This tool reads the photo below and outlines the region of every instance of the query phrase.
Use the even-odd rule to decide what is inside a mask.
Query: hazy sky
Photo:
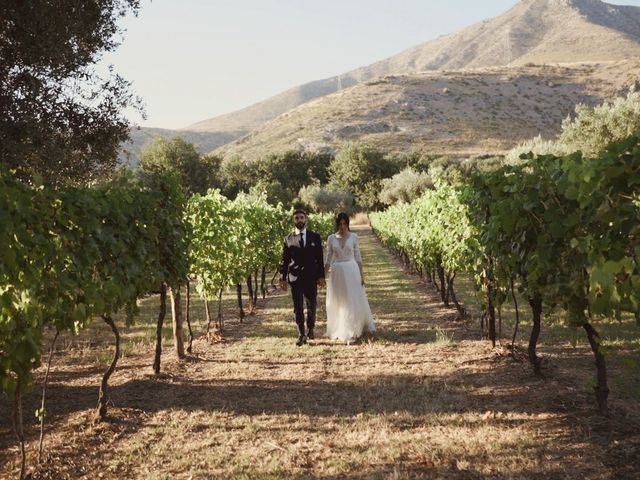
[[[116,52],[105,56],[104,62],[115,66],[116,72],[133,82],[134,91],[145,100],[148,119],[144,121],[137,115],[132,115],[131,120],[143,126],[178,128],[250,105],[296,85],[342,73],[396,54],[405,49],[502,13],[516,4],[517,0],[155,0],[143,0],[138,18],[131,16],[122,22],[126,30],[122,43]],[[640,6],[640,0],[624,0],[610,3]]]

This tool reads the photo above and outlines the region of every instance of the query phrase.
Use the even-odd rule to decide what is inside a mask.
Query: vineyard
[[[41,365],[44,331],[54,331],[50,351],[54,349],[58,336],[66,332],[77,334],[98,317],[108,325],[114,336],[114,353],[99,385],[97,419],[107,419],[109,380],[121,355],[120,330],[114,319],[115,314],[123,312],[126,326],[134,321],[140,299],[159,292],[155,351],[153,367],[156,374],[161,372],[162,330],[167,308],[167,290],[171,297],[175,352],[178,358],[185,358],[181,289],[186,287],[188,300],[190,286],[194,281],[198,294],[204,299],[207,321],[206,337],[223,334],[221,301],[224,288],[237,287],[238,308],[243,319],[242,283],[246,282],[251,310],[255,309],[259,286],[264,297],[266,293],[266,271],[272,272],[279,261],[281,242],[288,228],[289,214],[280,207],[272,207],[262,198],[252,199],[242,196],[231,202],[216,191],[187,200],[175,176],[170,174],[142,174],[137,178],[127,173],[98,188],[68,188],[56,190],[38,185],[25,185],[5,171],[0,178],[3,250],[0,259],[0,380],[3,392],[13,401],[13,421],[21,449],[22,462],[20,478],[24,477],[25,461],[22,395],[32,389],[34,369]],[[326,235],[332,219],[318,214],[312,224]],[[209,298],[218,298],[218,316],[212,332]],[[188,327],[188,354],[192,349],[193,337],[187,302],[185,319]],[[44,430],[46,376],[42,404],[35,412]]]
[[[20,182],[7,172],[2,174],[1,207],[3,225],[0,270],[2,288],[0,316],[0,377],[4,394],[12,401],[11,418],[19,446],[19,477],[24,478],[28,458],[37,452],[39,465],[43,463],[45,425],[50,419],[46,387],[57,341],[81,334],[89,344],[104,344],[104,332],[89,327],[98,320],[107,325],[113,336],[113,353],[104,359],[104,371],[96,385],[94,421],[109,421],[109,406],[119,403],[109,386],[123,352],[122,329],[131,329],[145,304],[145,324],[154,325],[153,350],[144,341],[141,350],[150,352],[146,362],[158,380],[163,381],[161,364],[168,302],[171,308],[172,345],[177,363],[170,362],[171,368],[185,369],[185,386],[190,385],[188,363],[200,361],[231,338],[223,320],[230,317],[243,325],[248,313],[255,323],[259,300],[267,301],[267,290],[273,291],[284,236],[290,228],[290,212],[268,203],[264,196],[239,195],[232,201],[214,189],[187,199],[176,177],[169,173],[125,173],[99,186],[56,189]],[[513,327],[511,340],[503,354],[515,362],[522,357],[518,330],[530,327],[526,355],[536,377],[548,375],[537,348],[547,323],[565,322],[577,345],[576,330],[583,329],[597,368],[594,376],[595,405],[602,416],[610,415],[607,352],[616,351],[598,324],[640,322],[640,136],[610,144],[597,158],[585,158],[579,153],[562,157],[529,155],[518,163],[448,181],[442,180],[412,203],[402,203],[369,215],[374,232],[398,259],[405,270],[417,275],[436,291],[444,309],[455,308],[455,320],[464,322],[466,337],[474,328],[490,342],[485,346],[500,356],[503,332]],[[314,215],[309,226],[326,238],[333,228],[331,215]],[[395,320],[373,345],[392,343],[403,328]],[[638,329],[625,330],[624,352],[638,343]],[[41,403],[33,409],[34,371],[41,382]],[[382,313],[391,294],[371,289]],[[413,341],[419,341],[433,324],[414,327]],[[453,342],[440,325],[435,341],[446,345]],[[286,326],[266,337],[287,343]],[[501,314],[512,306],[516,318],[512,326]],[[33,412],[39,423],[40,439],[34,441]],[[204,322],[191,323],[195,310]],[[458,278],[472,287],[460,291]],[[633,354],[626,361],[637,370]],[[274,355],[285,346],[270,346]],[[179,400],[168,407],[181,409]],[[600,422],[591,416],[593,427]]]
[[[122,357],[111,379],[108,422],[94,422],[97,385],[113,349],[106,326],[100,321],[88,325],[78,336],[61,333],[50,372],[43,460],[32,469],[35,478],[390,478],[569,478],[576,474],[588,478],[633,478],[637,469],[638,436],[637,407],[633,406],[638,368],[628,365],[638,348],[609,353],[612,380],[611,419],[596,415],[590,388],[592,374],[589,345],[580,339],[572,348],[567,330],[556,324],[543,329],[540,348],[545,357],[543,379],[534,378],[524,362],[512,359],[506,345],[511,340],[505,312],[505,334],[495,349],[480,337],[475,316],[479,307],[466,278],[458,278],[458,297],[470,312],[467,321],[457,320],[457,310],[439,305],[439,292],[415,275],[408,277],[367,229],[355,227],[361,240],[368,294],[378,329],[377,337],[349,347],[320,339],[303,349],[296,347],[289,295],[272,290],[265,299],[259,298],[256,313],[239,320],[235,288],[224,291],[221,308],[225,319],[224,342],[211,344],[204,335],[207,325],[203,300],[192,290],[191,316],[195,338],[187,360],[164,354],[162,374],[152,372],[159,294],[142,298],[135,324],[122,328]],[[19,464],[19,453],[9,420],[8,404],[3,401],[0,425],[2,477],[14,477]],[[37,423],[26,418],[29,461],[34,463],[38,440]],[[24,396],[27,413],[40,406],[40,386]],[[625,321],[618,340],[633,346],[633,326]],[[171,327],[163,328],[164,341],[173,348]],[[318,329],[324,329],[325,312],[320,308]],[[39,384],[45,374],[43,366],[35,372]],[[526,340],[521,332],[516,343]]]
[[[537,376],[543,374],[536,348],[545,313],[557,309],[563,310],[568,327],[584,329],[595,358],[597,383],[594,388],[599,411],[606,414],[609,391],[602,339],[593,324],[600,319],[621,319],[630,314],[640,326],[640,156],[640,137],[634,136],[626,140],[613,143],[596,158],[584,158],[580,152],[563,157],[531,155],[516,165],[473,175],[469,181],[455,185],[441,184],[414,203],[395,206],[384,212],[372,215],[372,225],[384,242],[402,258],[406,267],[416,270],[438,288],[444,305],[454,304],[462,317],[466,314],[456,297],[454,282],[457,275],[463,272],[473,277],[482,306],[481,325],[494,347],[496,343],[496,313],[501,311],[505,302],[513,301],[517,320],[520,315],[518,297],[526,299],[533,324],[528,345],[528,357]]]
[[[296,46],[304,55],[332,45],[310,45],[314,28],[338,32],[341,55],[357,35],[344,35],[345,23],[339,14],[315,18],[321,10],[268,4],[259,8],[167,2],[150,6],[137,55],[114,56],[144,4],[138,0],[4,2],[0,7],[0,394],[0,479],[41,480],[367,479],[640,480],[640,85],[637,54],[640,8],[589,1],[522,0],[505,14],[338,76],[304,84],[237,111],[219,105],[255,97],[248,81],[266,84],[269,58],[251,57],[283,47],[266,48],[273,26],[292,19],[309,35]],[[336,264],[326,266],[327,278],[308,278],[322,260],[316,236],[292,238],[292,211],[309,211],[307,227],[325,239],[336,230],[336,213],[349,214],[361,253],[360,276],[341,285]],[[376,326],[359,338],[332,341],[323,335],[333,321],[356,326],[361,308],[349,307],[351,289],[366,294]],[[370,5],[363,17],[389,23],[382,37],[375,21],[359,22],[388,47],[401,21],[423,18]],[[155,124],[163,107],[174,124],[214,107],[227,113],[178,130],[133,125],[132,118]],[[314,306],[317,279],[317,327],[298,333],[295,322],[303,291],[307,308]],[[242,64],[252,70],[246,82],[222,83]],[[137,60],[124,62],[137,78],[126,79],[117,72],[118,57]],[[342,256],[354,245],[339,221]],[[278,276],[285,269],[296,283],[289,290]],[[208,63],[212,43],[227,53]],[[304,68],[304,62],[288,62],[280,71]],[[162,54],[163,62],[147,52],[151,44]]]

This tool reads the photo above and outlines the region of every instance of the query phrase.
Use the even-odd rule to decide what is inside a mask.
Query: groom
[[[325,283],[324,259],[320,234],[316,233],[306,229],[307,219],[306,211],[296,210],[293,215],[293,222],[296,230],[284,238],[283,253],[279,271],[281,275],[280,284],[281,288],[286,291],[288,283],[290,285],[294,308],[295,318],[298,329],[298,337],[297,346],[303,345],[307,339],[314,339],[314,329],[316,317],[317,293],[317,286],[324,287]],[[308,331],[305,336],[304,311],[304,303],[306,299]]]

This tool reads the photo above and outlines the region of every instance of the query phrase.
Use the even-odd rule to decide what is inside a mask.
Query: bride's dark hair
[[[349,229],[350,231],[349,224],[349,217],[345,212],[341,212],[337,214],[335,221],[335,230],[338,231],[340,223],[343,219],[346,223],[348,231]]]

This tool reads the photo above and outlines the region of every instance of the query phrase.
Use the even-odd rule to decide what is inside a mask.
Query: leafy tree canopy
[[[118,43],[117,35],[121,30],[116,22],[130,11],[137,13],[140,0],[60,0],[53,2],[46,0],[6,0],[0,3],[0,125],[0,164],[16,171],[19,177],[26,180],[37,174],[50,184],[87,183],[111,173],[116,165],[119,146],[129,135],[129,123],[121,113],[126,107],[140,105],[129,91],[130,84],[111,71],[104,78],[96,73],[95,66],[103,53],[115,49]]]
[[[224,193],[230,197],[234,197],[241,191],[264,191],[267,195],[267,200],[273,204],[280,202],[288,204],[294,201],[298,193],[303,186],[316,183],[325,184],[328,179],[328,168],[333,156],[328,154],[305,152],[290,150],[283,153],[268,155],[258,161],[248,162],[240,157],[224,158],[221,169],[221,176],[224,183]]]
[[[354,199],[352,194],[345,190],[330,185],[322,186],[317,184],[304,187],[300,190],[299,197],[304,206],[314,212],[325,213],[332,213],[345,212],[349,214],[354,213]]]
[[[380,191],[382,179],[391,177],[400,170],[397,163],[385,157],[383,153],[370,145],[355,143],[349,143],[342,148],[329,166],[330,182],[333,186],[349,191],[355,196],[358,205],[365,208],[376,208],[380,206],[378,195]]]
[[[168,171],[177,173],[185,193],[190,195],[197,193],[205,194],[208,189],[217,186],[216,181],[222,160],[218,157],[210,155],[201,158],[194,145],[179,136],[169,140],[158,137],[143,147],[140,156],[140,163],[142,170],[150,172],[163,172]]]
[[[556,139],[548,140],[538,136],[519,145],[506,154],[506,164],[517,164],[522,162],[521,155],[531,152],[537,155],[551,155],[562,156],[579,150],[589,157],[595,156],[613,142],[625,139],[640,130],[640,92],[632,91],[625,97],[617,98],[612,102],[593,107],[583,104],[578,104],[575,108],[575,115],[567,117],[562,123],[561,132]]]
[[[562,131],[558,140],[560,144],[565,145],[574,151],[580,150],[589,155],[595,155],[612,142],[624,139],[640,130],[640,92],[631,92],[624,98],[618,98],[611,103],[605,103],[599,106],[593,107],[582,104],[577,105],[575,109],[575,119],[568,117],[562,122]]]
[[[408,167],[392,177],[387,179],[382,179],[382,189],[379,195],[380,202],[386,205],[391,205],[400,202],[408,203],[418,198],[427,190],[433,188],[433,182],[430,176],[424,172],[418,172],[410,167]]]

